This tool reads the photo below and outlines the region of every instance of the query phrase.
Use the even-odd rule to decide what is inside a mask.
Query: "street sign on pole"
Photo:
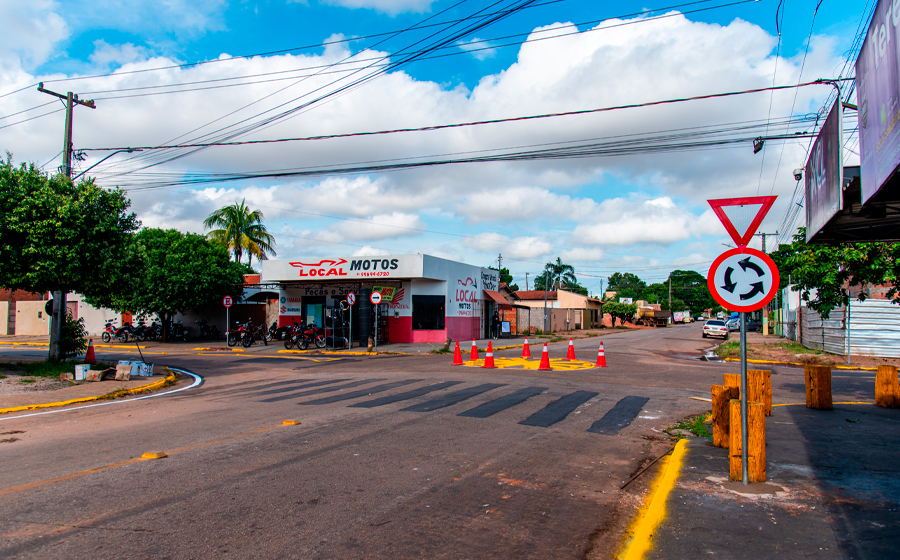
[[[745,312],[760,309],[773,299],[778,289],[780,278],[776,265],[769,256],[762,252],[751,248],[744,247],[729,250],[722,254],[713,262],[708,274],[708,287],[714,299],[725,308],[734,311]]]
[[[223,299],[223,303],[224,307],[229,308],[233,305],[233,299],[229,296],[225,296]]]
[[[355,305],[356,301],[356,297],[355,293],[351,292],[347,294],[347,301],[350,306]]]
[[[370,298],[372,305],[376,305],[380,304],[382,300],[382,296],[380,292],[373,291],[371,294]]]
[[[772,196],[707,200],[738,247],[725,252],[715,260],[710,268],[707,280],[710,293],[717,302],[727,309],[740,312],[741,407],[742,459],[742,481],[744,485],[749,484],[748,455],[748,430],[746,324],[746,312],[763,308],[773,298],[779,287],[780,279],[776,265],[766,254],[747,246],[777,197]]]

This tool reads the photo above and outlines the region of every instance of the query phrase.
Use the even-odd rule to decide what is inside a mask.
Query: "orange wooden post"
[[[806,403],[808,408],[824,410],[831,410],[833,406],[831,384],[831,366],[807,365],[804,368],[806,392]]]
[[[741,374],[724,374],[724,385],[727,387],[736,387],[740,393],[741,381]]]
[[[765,430],[765,408],[763,403],[753,402],[748,402],[748,473],[750,482],[766,482]],[[742,441],[740,400],[734,399],[729,402],[730,418],[729,460],[729,471],[730,479],[736,481],[742,481]]]
[[[898,371],[896,367],[887,365],[882,365],[877,367],[875,391],[875,405],[887,408],[900,408],[900,386],[898,386]]]
[[[729,435],[730,417],[729,402],[733,399],[739,398],[739,389],[732,387],[727,387],[723,385],[711,385],[712,401],[713,446],[725,448],[729,447]]]
[[[748,370],[748,397],[749,401],[764,403],[766,416],[771,416],[772,412],[771,370]]]

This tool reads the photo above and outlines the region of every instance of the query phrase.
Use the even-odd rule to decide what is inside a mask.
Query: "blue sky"
[[[601,138],[619,143],[628,134],[651,135],[775,123],[791,116],[815,116],[831,91],[821,86],[783,92],[473,128],[287,144],[210,148],[167,163],[155,153],[119,154],[90,171],[102,185],[126,187],[145,225],[202,231],[201,220],[216,207],[244,198],[265,212],[281,258],[424,252],[486,266],[501,252],[520,286],[558,256],[575,266],[582,284],[597,292],[603,278],[616,271],[631,271],[652,282],[676,268],[705,269],[730,240],[706,206],[705,199],[773,193],[780,197],[761,230],[772,233],[781,226],[796,186],[790,170],[803,166],[807,141],[771,142],[755,156],[749,144],[704,147],[685,151],[615,154],[598,157],[464,164],[399,171],[250,180],[148,189],[159,178],[304,168],[498,150]],[[363,67],[374,56],[398,61],[397,50],[423,45],[438,26],[390,35],[369,36],[464,18],[517,4],[512,0],[497,2],[405,0],[258,1],[230,2],[219,0],[19,2],[0,0],[0,20],[10,24],[0,43],[0,95],[27,88],[1,99],[0,149],[12,151],[15,160],[57,166],[63,117],[50,106],[31,109],[50,100],[29,86],[44,80],[48,88],[97,98],[98,110],[76,110],[75,148],[150,146],[191,138],[283,104],[282,110],[343,85],[338,69]],[[541,2],[452,42],[436,57],[411,63],[237,139],[256,140],[424,126],[595,108],[770,86],[822,78],[838,77],[869,4],[823,2],[816,15],[808,54],[807,43],[817,2],[787,0],[780,5],[780,47],[775,25],[779,2],[710,2],[610,3],[563,0]],[[236,82],[255,84],[147,97],[158,86],[203,81],[205,87]],[[185,68],[157,68],[304,46],[312,48]],[[109,153],[88,150],[81,170]],[[800,119],[788,131],[810,130],[814,124]],[[719,132],[744,137],[762,130],[748,127],[746,132]],[[112,71],[112,77],[71,80]],[[854,139],[849,137],[848,164],[853,160]],[[533,41],[505,47],[528,36]]]

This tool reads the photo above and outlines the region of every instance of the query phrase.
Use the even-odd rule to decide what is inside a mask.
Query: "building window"
[[[413,330],[443,330],[445,318],[445,296],[419,295],[412,295],[412,326]]]

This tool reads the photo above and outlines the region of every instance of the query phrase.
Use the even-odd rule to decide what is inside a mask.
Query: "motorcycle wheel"
[[[274,338],[273,333],[270,331],[266,331],[264,336],[264,340],[267,341],[272,341]]]
[[[286,338],[284,341],[284,347],[289,350],[292,349],[293,345],[293,340],[292,342],[291,338]]]
[[[308,347],[308,341],[305,339],[300,339],[297,343],[297,345],[298,349],[302,350],[306,350]]]
[[[253,342],[253,340],[252,336],[246,335],[242,337],[241,342],[242,346],[246,348],[251,346]]]
[[[325,337],[321,336],[317,336],[315,339],[315,343],[316,347],[321,348],[325,348],[326,346],[326,342]]]
[[[236,334],[232,333],[228,333],[226,338],[227,344],[230,348],[231,347],[235,346],[238,342],[238,338]]]
[[[101,338],[103,342],[108,344],[111,340],[111,338],[110,333],[106,332],[101,333]]]
[[[123,343],[127,343],[128,341],[128,332],[126,331],[127,332],[123,332],[119,335],[117,335],[117,338]]]
[[[271,338],[268,333],[266,333],[261,337],[264,344],[266,346],[268,345],[268,341],[272,339]]]

